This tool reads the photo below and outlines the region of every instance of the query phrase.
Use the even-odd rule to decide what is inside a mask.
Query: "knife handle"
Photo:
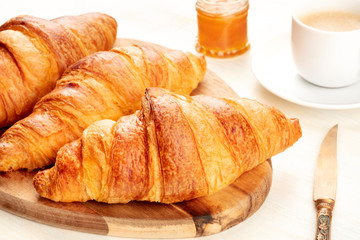
[[[330,240],[331,226],[332,212],[335,202],[334,200],[330,199],[319,199],[315,201],[315,203],[317,211],[317,219],[316,236],[315,240]]]

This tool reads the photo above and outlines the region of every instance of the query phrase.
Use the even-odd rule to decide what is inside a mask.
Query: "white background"
[[[249,31],[251,50],[242,56],[224,60],[207,58],[208,67],[228,83],[239,96],[252,98],[279,108],[289,116],[299,118],[303,129],[303,136],[293,147],[273,158],[273,181],[269,195],[262,207],[251,217],[244,222],[224,232],[202,239],[237,239],[258,240],[269,239],[273,240],[286,239],[314,239],[316,214],[312,197],[312,188],[315,163],[321,142],[328,129],[338,122],[339,126],[338,153],[338,189],[332,227],[332,239],[360,239],[360,189],[360,109],[348,110],[323,110],[308,108],[291,103],[277,97],[266,90],[260,85],[251,70],[251,60],[253,51],[263,42],[277,34],[290,31],[292,2],[288,0],[251,0],[250,4],[249,19]],[[195,5],[195,0],[170,1],[162,0],[148,1],[144,0],[124,1],[91,0],[87,1],[64,0],[60,1],[35,1],[1,1],[0,14],[0,24],[10,18],[22,14],[32,15],[49,19],[64,15],[80,14],[91,11],[100,11],[115,17],[118,23],[118,37],[134,38],[153,42],[174,48],[193,51],[197,29]],[[23,219],[0,210],[0,239],[75,239],[82,240],[121,239],[60,229]]]

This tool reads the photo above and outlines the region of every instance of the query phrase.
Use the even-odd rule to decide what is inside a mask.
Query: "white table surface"
[[[239,57],[224,60],[207,58],[209,68],[216,73],[230,85],[239,96],[251,98],[275,106],[290,116],[300,118],[303,133],[303,137],[291,148],[273,158],[273,180],[270,192],[265,202],[257,212],[244,222],[221,233],[210,236],[202,239],[248,239],[246,240],[314,239],[316,211],[312,199],[313,180],[315,163],[321,142],[328,129],[337,123],[339,124],[338,145],[338,187],[336,203],[333,214],[332,235],[333,239],[360,239],[360,173],[360,109],[346,110],[321,110],[300,106],[286,101],[270,93],[259,84],[251,69],[252,54],[261,43],[272,36],[282,32],[290,31],[290,19],[292,2],[288,0],[250,0],[249,23],[249,35],[252,46],[250,51]],[[50,19],[58,16],[84,13],[91,11],[105,12],[115,17],[118,23],[118,37],[134,38],[153,42],[174,48],[193,51],[197,29],[195,5],[195,0],[170,1],[162,0],[110,1],[106,0],[96,1],[92,0],[84,1],[67,0],[57,1],[11,1],[3,0],[0,9],[0,23],[20,14],[27,14]],[[113,237],[70,231],[41,224],[18,217],[4,211],[0,211],[0,239],[66,239],[89,240],[122,239]]]

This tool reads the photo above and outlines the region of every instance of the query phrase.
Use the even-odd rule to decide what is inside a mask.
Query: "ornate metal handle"
[[[315,203],[317,211],[317,222],[316,235],[315,240],[330,240],[331,226],[332,212],[334,205],[335,201],[331,199],[317,199]]]

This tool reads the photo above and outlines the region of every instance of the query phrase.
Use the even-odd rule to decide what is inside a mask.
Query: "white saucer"
[[[360,82],[347,87],[339,88],[326,88],[317,86],[310,83],[297,74],[292,58],[290,43],[290,34],[282,34],[268,41],[254,52],[252,64],[254,74],[259,81],[267,90],[280,97],[294,103],[308,107],[326,109],[343,109],[360,108]]]

